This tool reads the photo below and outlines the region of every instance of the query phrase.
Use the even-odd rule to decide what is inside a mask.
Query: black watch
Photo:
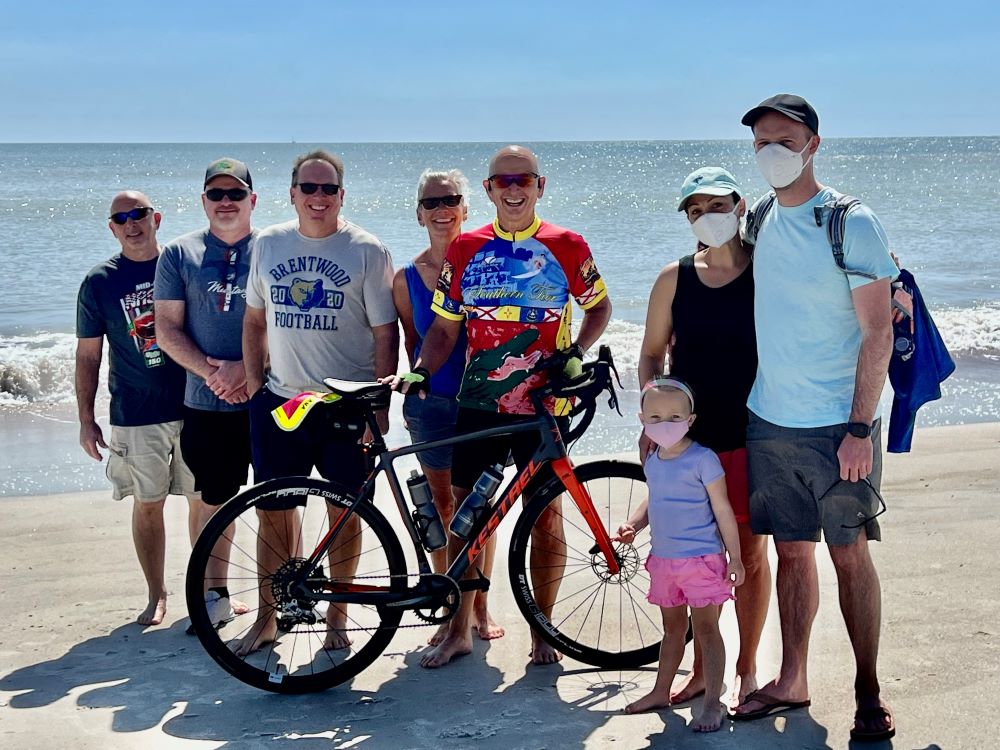
[[[849,434],[856,438],[867,438],[871,436],[872,431],[872,427],[869,423],[853,422],[849,422],[847,426]]]

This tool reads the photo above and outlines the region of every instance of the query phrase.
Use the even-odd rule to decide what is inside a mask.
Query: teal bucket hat
[[[687,200],[693,195],[700,194],[718,196],[728,195],[734,193],[742,197],[742,190],[731,173],[720,167],[702,167],[689,174],[685,179],[682,185],[678,211],[684,211]]]

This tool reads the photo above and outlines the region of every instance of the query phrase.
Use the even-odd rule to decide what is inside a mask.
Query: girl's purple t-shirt
[[[717,454],[694,441],[685,451],[675,458],[661,459],[655,451],[647,457],[644,466],[649,494],[648,513],[652,544],[651,554],[657,557],[679,559],[721,553],[724,547],[705,486],[725,475]]]

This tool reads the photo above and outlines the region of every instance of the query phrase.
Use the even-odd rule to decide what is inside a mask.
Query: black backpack
[[[827,233],[834,259],[838,267],[846,274],[856,275],[875,280],[877,275],[849,269],[845,266],[843,245],[847,218],[850,213],[862,205],[861,201],[851,196],[844,195],[833,201],[814,207],[814,216],[817,227],[822,227],[824,218],[827,217]],[[749,210],[747,214],[744,239],[747,244],[755,246],[758,232],[766,216],[772,208],[776,199],[776,194],[772,191],[758,199]]]

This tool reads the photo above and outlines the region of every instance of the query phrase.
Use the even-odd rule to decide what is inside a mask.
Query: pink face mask
[[[644,423],[643,429],[646,436],[661,448],[668,449],[680,441],[687,433],[690,427],[687,420],[679,422],[670,422],[666,421],[653,423]]]

